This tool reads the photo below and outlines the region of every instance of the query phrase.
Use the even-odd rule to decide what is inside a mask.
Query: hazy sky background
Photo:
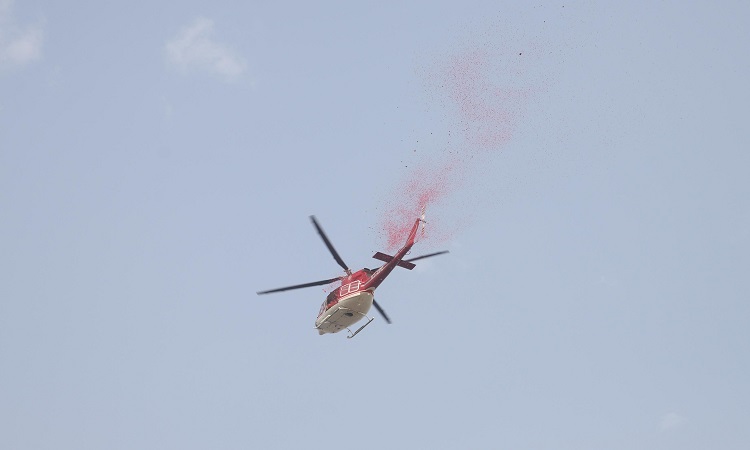
[[[323,2],[65,2],[0,0],[0,449],[495,448],[522,449],[750,449],[750,294],[750,169],[748,118],[750,62],[747,2],[536,3],[464,2]],[[343,334],[318,336],[312,325],[326,291],[317,288],[259,297],[255,291],[337,276],[340,271],[307,219],[315,213],[349,267],[375,267],[372,252],[385,249],[380,225],[416,167],[436,167],[451,154],[462,162],[461,178],[428,211],[428,237],[414,247],[414,255],[448,248],[451,253],[393,273],[376,293],[394,324],[377,319],[352,341]],[[504,89],[523,89],[524,97],[509,106],[512,124],[485,118],[469,126],[508,127],[505,140],[480,151],[468,140],[454,92],[442,85],[445,63],[478,50],[488,57],[487,88],[477,94],[492,105]]]

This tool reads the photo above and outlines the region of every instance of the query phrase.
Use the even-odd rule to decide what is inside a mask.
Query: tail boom
[[[410,268],[399,263],[404,263],[407,265],[411,264],[412,269],[414,265],[410,263],[401,261],[411,249],[414,244],[419,225],[424,220],[417,217],[404,246],[379,269],[373,273],[372,277],[365,283],[363,289],[374,289],[378,287],[397,265],[401,265],[403,267]],[[377,260],[380,252],[379,252],[374,256]],[[381,255],[387,258],[390,255]]]

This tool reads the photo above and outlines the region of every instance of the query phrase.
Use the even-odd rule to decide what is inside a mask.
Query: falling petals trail
[[[448,139],[441,149],[430,149],[431,153],[419,159],[394,187],[378,209],[379,219],[378,234],[384,248],[392,252],[405,240],[412,219],[428,208],[428,220],[435,217],[429,211],[443,205],[459,192],[477,188],[473,182],[478,165],[488,165],[493,155],[502,150],[512,138],[525,111],[528,101],[535,88],[532,84],[524,85],[524,58],[528,58],[528,50],[515,48],[507,49],[503,52],[494,51],[490,48],[477,47],[458,52],[424,72],[425,84],[432,101],[437,101],[448,127]],[[446,221],[441,219],[431,223],[427,237],[435,243],[446,243],[466,224],[465,218],[454,217]]]

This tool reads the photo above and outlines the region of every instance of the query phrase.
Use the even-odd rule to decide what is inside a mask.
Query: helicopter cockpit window
[[[327,296],[325,304],[324,304],[326,308],[330,307],[331,306],[335,303],[336,299],[335,290],[334,290]]]

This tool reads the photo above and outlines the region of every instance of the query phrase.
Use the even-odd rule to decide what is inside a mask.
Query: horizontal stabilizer
[[[394,257],[380,252],[378,252],[373,255],[373,258],[385,262],[390,262]],[[397,263],[398,266],[411,270],[415,267],[415,264],[402,260]]]

